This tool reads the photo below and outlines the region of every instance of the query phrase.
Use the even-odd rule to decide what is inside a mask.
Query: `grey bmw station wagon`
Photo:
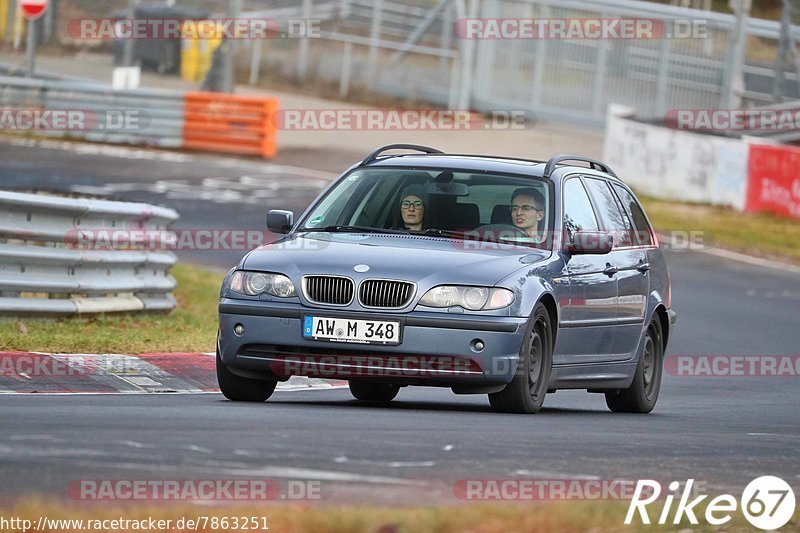
[[[538,413],[547,394],[562,389],[581,389],[604,394],[608,407],[615,412],[650,413],[658,399],[665,350],[677,316],[671,308],[669,272],[651,224],[633,192],[602,162],[566,154],[542,161],[473,155],[454,155],[417,145],[388,145],[375,151],[332,183],[295,222],[293,212],[273,210],[267,214],[267,228],[282,237],[247,254],[225,278],[221,291],[216,367],[221,392],[230,400],[264,402],[279,383],[297,375],[346,380],[355,399],[378,404],[393,400],[400,388],[411,385],[449,387],[457,394],[488,394],[491,407],[500,412]]]

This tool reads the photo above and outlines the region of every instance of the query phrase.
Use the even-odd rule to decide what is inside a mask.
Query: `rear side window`
[[[623,211],[619,202],[607,182],[604,180],[585,178],[586,185],[595,201],[600,215],[603,220],[603,230],[613,233],[614,237],[614,245],[617,247],[624,247],[633,246],[633,231],[627,216]]]
[[[613,187],[620,199],[634,227],[635,232],[634,237],[636,244],[641,246],[654,245],[651,229],[649,225],[643,210],[636,199],[624,187],[614,184]]]
[[[586,191],[580,180],[576,178],[572,178],[567,180],[564,186],[564,228],[568,230],[573,234],[578,231],[597,231],[599,228],[597,219]]]

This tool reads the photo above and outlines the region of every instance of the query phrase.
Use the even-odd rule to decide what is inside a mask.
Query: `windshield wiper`
[[[459,239],[467,241],[477,241],[503,243],[514,244],[519,244],[519,242],[513,240],[500,238],[489,233],[483,233],[475,231],[460,231],[431,228],[432,229],[427,229],[422,232],[423,235],[436,236]]]
[[[406,234],[407,232],[400,230],[382,228],[378,228],[366,226],[342,225],[330,225],[322,228],[303,228],[297,231],[308,232],[326,232],[335,233],[339,232],[344,233],[368,233],[391,234]]]
[[[466,232],[462,231],[448,230],[439,229],[435,228],[429,228],[431,229],[426,229],[421,232],[422,235],[431,236],[437,236],[453,238],[466,239]]]

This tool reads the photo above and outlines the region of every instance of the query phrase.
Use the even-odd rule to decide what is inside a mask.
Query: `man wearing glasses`
[[[538,243],[542,242],[544,239],[539,230],[539,224],[545,215],[545,198],[537,189],[530,187],[518,189],[514,191],[510,208],[512,221],[513,225],[524,232],[531,240],[531,242]]]

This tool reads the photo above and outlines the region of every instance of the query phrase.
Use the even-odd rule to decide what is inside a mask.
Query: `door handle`
[[[617,267],[607,263],[606,267],[603,271],[604,274],[610,277],[612,277],[617,274],[619,270]]]
[[[637,269],[640,273],[645,274],[651,269],[650,264],[640,260],[639,265],[638,263]]]

